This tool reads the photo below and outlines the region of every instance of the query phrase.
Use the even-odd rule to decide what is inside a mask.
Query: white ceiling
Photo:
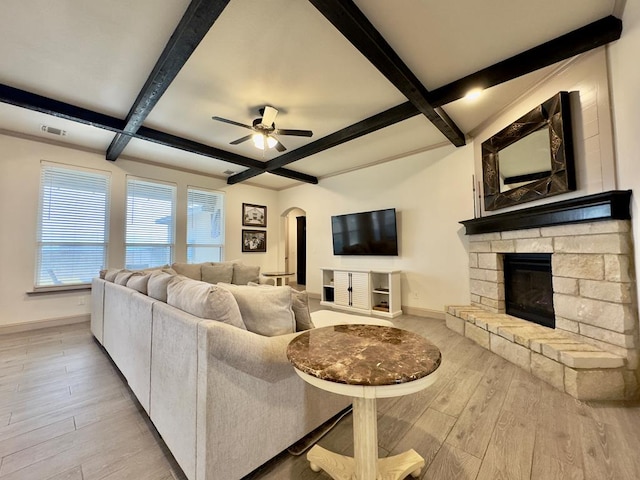
[[[311,3],[298,0],[232,0],[144,122],[145,126],[258,160],[270,160],[280,155],[274,148],[263,153],[248,142],[235,146],[228,143],[247,134],[248,130],[211,120],[214,115],[249,124],[259,116],[257,109],[267,104],[280,109],[276,122],[278,128],[314,130],[313,138],[284,136],[279,139],[290,151],[408,100],[321,15]],[[161,9],[155,0],[88,2],[84,0],[3,0],[0,21],[0,83],[119,118],[125,118],[187,6],[188,0],[163,0]],[[619,3],[614,0],[497,0],[442,2],[431,0],[355,0],[362,11],[423,84],[431,90],[613,13]],[[290,164],[286,168],[321,178],[447,144],[447,140],[422,114],[368,135]],[[0,129],[67,143],[105,152],[114,135],[108,131],[0,103]],[[554,70],[552,66],[487,90],[477,101],[459,100],[443,107],[465,134],[472,131]],[[122,155],[221,177],[226,170],[241,172],[245,167],[135,139],[125,149]],[[276,189],[287,188],[300,182],[269,173],[251,178],[250,183]],[[68,131],[67,137],[54,137],[39,130],[42,123]]]

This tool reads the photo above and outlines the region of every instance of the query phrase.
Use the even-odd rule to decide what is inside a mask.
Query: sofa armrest
[[[292,375],[293,367],[286,357],[287,344],[298,334],[296,333],[272,337],[262,336],[230,325],[215,321],[203,321],[198,324],[198,335],[199,349],[206,348],[207,358],[212,357],[240,371],[259,379],[274,383]]]

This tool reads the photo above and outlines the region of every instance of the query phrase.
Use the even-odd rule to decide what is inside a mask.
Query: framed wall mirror
[[[576,189],[570,98],[569,92],[561,92],[532,110],[481,144],[485,211],[491,211],[571,191]]]

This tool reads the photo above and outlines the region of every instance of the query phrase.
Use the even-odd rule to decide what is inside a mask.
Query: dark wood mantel
[[[467,235],[488,233],[567,224],[610,220],[631,220],[630,205],[632,190],[615,190],[596,194],[508,212],[458,222],[465,226]]]

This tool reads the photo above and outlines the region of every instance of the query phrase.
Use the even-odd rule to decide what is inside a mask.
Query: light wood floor
[[[636,404],[592,404],[576,401],[446,328],[443,321],[405,316],[395,320],[397,326],[421,333],[436,343],[444,353],[440,379],[426,391],[401,398],[380,400],[378,404],[380,456],[394,454],[412,447],[427,460],[421,479],[437,480],[552,480],[581,479],[640,480],[640,407]],[[78,325],[0,336],[0,480],[91,480],[95,479],[160,480],[185,479],[111,362],[93,339],[86,323]],[[249,480],[327,480],[327,474],[311,472],[304,456],[294,457],[285,452],[245,478]],[[350,414],[319,442],[324,447],[348,455],[352,454],[352,426]]]

